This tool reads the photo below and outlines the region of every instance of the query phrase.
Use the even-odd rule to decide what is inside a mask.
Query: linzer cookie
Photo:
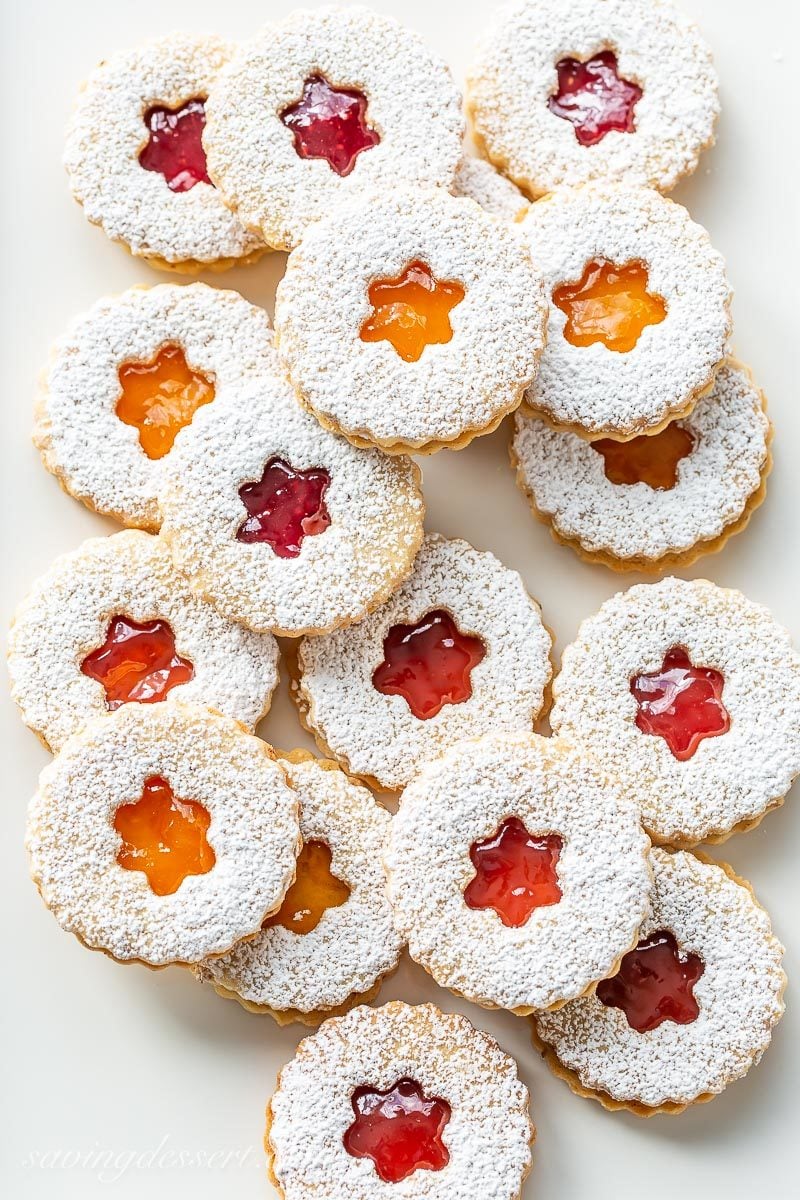
[[[341,1013],[376,996],[384,976],[396,968],[403,942],[395,930],[385,889],[382,856],[391,818],[366,789],[353,782],[334,764],[297,750],[281,761],[301,803],[300,827],[304,845],[298,858],[296,877],[281,906],[256,937],[238,945],[227,954],[198,965],[196,977],[213,985],[221,996],[235,998],[249,1011],[271,1014],[281,1025],[296,1020],[313,1026],[332,1014]]]
[[[555,430],[541,419],[517,414],[511,454],[519,485],[528,498],[534,514],[549,524],[556,540],[573,548],[585,560],[601,562],[615,570],[661,570],[687,566],[702,555],[719,551],[731,536],[743,529],[766,494],[766,479],[771,467],[771,428],[764,397],[747,369],[730,358],[718,372],[711,392],[700,400],[687,418],[669,424],[659,433],[622,442],[605,438],[589,442],[572,433]]]
[[[133,287],[121,295],[100,300],[73,323],[53,349],[36,406],[34,440],[45,464],[68,492],[99,512],[130,525],[156,532],[161,521],[158,500],[165,465],[184,428],[207,417],[208,406],[231,385],[250,372],[268,370],[275,359],[267,314],[236,293],[196,283],[186,286]]]
[[[304,640],[299,647],[293,693],[306,723],[326,752],[334,754],[350,771],[390,791],[405,786],[423,763],[438,756],[453,743],[491,730],[531,728],[543,709],[551,668],[549,656],[552,641],[537,604],[528,596],[519,574],[503,566],[492,553],[476,551],[464,541],[428,534],[409,578],[388,602],[352,629]]]
[[[506,221],[514,222],[522,219],[529,206],[527,200],[515,184],[497,171],[488,161],[465,154],[460,161],[451,191],[456,196],[472,199],[492,215]]]
[[[666,191],[696,167],[700,152],[712,143],[719,106],[717,79],[710,52],[694,24],[665,0],[526,0],[504,7],[483,39],[468,81],[467,103],[475,135],[490,159],[533,197],[570,185],[596,180],[619,181]]]
[[[464,123],[459,92],[446,65],[428,51],[420,37],[390,18],[359,7],[330,7],[313,11],[302,9],[268,26],[241,47],[216,84],[208,105],[208,122],[204,137],[211,177],[244,224],[259,230],[269,245],[286,250],[296,245],[308,224],[332,213],[353,196],[366,193],[391,194],[400,180],[415,186],[450,187],[461,154]]]
[[[277,349],[304,404],[329,428],[343,433],[358,446],[375,445],[390,453],[429,453],[444,447],[461,448],[478,434],[491,432],[507,412],[516,408],[535,375],[544,340],[547,300],[523,238],[477,206],[444,192],[392,188],[391,192],[344,206],[310,227],[290,259],[277,293],[275,323]]]
[[[518,1077],[516,1064],[488,1034],[478,1031],[461,1015],[443,1013],[431,1004],[415,1006],[394,1002],[376,1010],[364,1007],[325,1022],[318,1032],[301,1042],[293,1060],[282,1069],[267,1111],[266,1146],[270,1175],[282,1200],[310,1200],[321,1195],[350,1200],[374,1200],[396,1194],[446,1200],[473,1195],[477,1179],[482,1194],[495,1200],[518,1200],[531,1164],[531,1146],[535,1133],[529,1115],[529,1095]]]
[[[757,903],[749,885],[724,865],[684,852],[671,853],[655,848],[650,854],[655,879],[652,904],[635,949],[623,958],[619,973],[601,983],[594,994],[534,1018],[535,1039],[552,1069],[580,1095],[590,1097],[610,1109],[626,1109],[643,1118],[658,1113],[679,1113],[692,1104],[710,1100],[759,1061],[784,1010],[783,999],[786,977],[781,966],[783,948],[772,932],[768,914]]]
[[[87,540],[79,549],[57,559],[18,609],[10,634],[9,665],[13,696],[27,725],[54,751],[91,719],[129,703],[156,704],[169,698],[208,705],[252,729],[266,712],[277,681],[278,644],[270,634],[256,634],[224,619],[213,607],[196,596],[175,569],[162,540],[139,531],[126,531],[107,537]]]
[[[800,660],[789,635],[763,606],[751,602],[738,591],[723,589],[707,581],[668,578],[654,584],[636,586],[611,598],[580,627],[576,641],[565,650],[561,670],[553,685],[554,703],[550,719],[554,731],[578,742],[607,766],[641,807],[645,827],[655,841],[686,848],[703,841],[723,841],[733,832],[754,827],[768,811],[780,805],[800,769]]]
[[[553,1008],[593,990],[597,981],[616,971],[623,956],[632,949],[649,904],[651,874],[646,855],[650,844],[642,829],[636,798],[572,743],[526,733],[506,733],[462,743],[425,768],[405,790],[393,821],[386,861],[389,895],[399,932],[408,939],[410,955],[440,984],[485,1007],[501,1007],[525,1016],[535,1009]]]
[[[722,362],[731,325],[729,306],[731,294],[722,257],[712,246],[706,230],[690,220],[687,210],[649,189],[595,185],[559,192],[532,206],[518,227],[528,240],[534,261],[542,272],[550,305],[547,340],[537,377],[525,395],[525,407],[550,423],[590,439],[609,437],[620,440],[658,431],[672,420],[686,416],[711,385]]]
[[[185,433],[169,457],[160,505],[163,516],[162,534],[178,567],[195,591],[213,602],[225,616],[259,632],[272,631],[290,636],[324,632],[357,621],[381,604],[409,573],[422,538],[423,505],[417,468],[408,458],[390,458],[377,451],[365,453],[325,429],[299,406],[273,355],[269,369],[228,389],[209,409],[208,416]]]
[[[64,160],[73,194],[92,223],[102,227],[107,236],[157,267],[180,270],[219,269],[252,261],[267,248],[259,236],[246,229],[224,203],[209,177],[203,140],[206,100],[233,48],[216,37],[175,33],[130,51],[121,52],[100,63],[80,90],[67,133]]]
[[[279,908],[294,877],[299,846],[298,799],[266,743],[244,732],[238,723],[201,707],[173,701],[155,706],[128,705],[93,722],[67,742],[58,757],[41,774],[38,791],[29,805],[26,839],[31,873],[44,901],[62,927],[87,945],[123,962],[138,961],[152,967],[193,962],[226,951],[243,938],[256,935],[264,920]]]

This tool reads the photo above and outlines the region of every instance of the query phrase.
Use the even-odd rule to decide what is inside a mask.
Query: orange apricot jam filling
[[[611,439],[600,439],[591,443],[592,448],[603,456],[605,474],[609,481],[618,485],[644,483],[654,490],[671,490],[676,486],[678,475],[678,464],[693,451],[695,443],[693,435],[676,422],[672,422],[658,433],[648,436],[639,436],[624,442],[615,441]]]
[[[297,859],[295,880],[287,892],[279,911],[267,919],[263,925],[264,929],[279,925],[301,936],[315,930],[327,909],[339,907],[345,904],[351,893],[350,887],[331,872],[332,855],[329,846],[321,840],[310,840],[305,842]]]
[[[612,351],[623,353],[633,350],[646,326],[662,323],[666,316],[666,305],[661,297],[648,291],[648,269],[642,262],[631,262],[620,267],[605,260],[594,260],[587,264],[580,281],[559,285],[553,292],[553,302],[567,317],[564,335],[568,342],[577,347],[586,347],[599,342]]]
[[[153,892],[160,896],[174,894],[188,876],[208,873],[215,866],[216,856],[206,837],[211,819],[208,810],[198,802],[176,798],[167,780],[153,775],[145,781],[140,800],[120,807],[114,816],[114,828],[123,840],[116,862],[125,869],[144,873]]]
[[[364,342],[389,341],[401,358],[407,362],[418,361],[427,345],[449,343],[453,335],[449,312],[465,298],[465,288],[456,281],[438,282],[425,262],[414,261],[396,279],[379,279],[371,284],[368,291],[372,312],[361,327],[360,336]]]
[[[118,368],[121,394],[116,406],[116,414],[120,420],[138,430],[141,447],[148,458],[158,461],[169,453],[180,430],[190,424],[197,410],[214,399],[215,391],[213,383],[205,376],[189,367],[182,349],[179,345],[168,344],[163,347],[149,363],[125,362]]]

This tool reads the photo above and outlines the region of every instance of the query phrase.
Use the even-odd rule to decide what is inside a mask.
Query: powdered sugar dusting
[[[81,673],[81,664],[86,655],[103,644],[110,619],[121,614],[141,623],[166,619],[175,637],[176,652],[193,663],[194,677],[171,690],[170,696],[186,702],[205,703],[253,729],[268,708],[277,679],[278,644],[270,634],[257,634],[229,622],[191,592],[183,578],[175,570],[168,552],[161,540],[139,531],[124,531],[110,537],[90,539],[74,551],[60,557],[36,583],[18,611],[10,636],[9,669],[13,695],[27,724],[55,751],[88,721],[107,712],[103,684]]]
[[[503,8],[482,40],[468,82],[468,107],[477,134],[491,159],[534,196],[591,180],[616,180],[670,190],[681,176],[695,170],[700,152],[712,142],[720,106],[711,54],[693,22],[664,0],[526,0]],[[644,93],[635,106],[635,132],[610,132],[593,146],[579,144],[572,125],[549,110],[548,99],[558,88],[556,64],[567,56],[583,61],[608,48],[617,54],[619,75],[640,85]]]
[[[492,215],[506,221],[516,221],[521,219],[528,207],[527,199],[512,182],[497,171],[488,161],[464,154],[459,164],[451,191],[454,195],[472,199]]]
[[[617,962],[632,946],[648,905],[651,881],[646,855],[650,844],[642,831],[636,798],[625,794],[615,781],[568,743],[524,733],[494,735],[455,746],[436,762],[426,766],[404,792],[392,829],[386,860],[390,897],[399,931],[408,939],[410,954],[441,984],[476,1002],[524,1012],[555,1005],[578,996],[614,970]],[[520,928],[505,927],[492,909],[469,909],[462,894],[475,873],[468,853],[472,844],[493,835],[509,816],[517,816],[532,836],[558,835],[564,840],[556,871],[563,896],[557,904],[536,909]]]
[[[589,436],[642,434],[685,412],[710,384],[723,358],[730,329],[729,303],[731,294],[722,257],[712,246],[706,230],[690,220],[686,209],[650,190],[602,185],[562,191],[532,206],[519,227],[530,243],[533,259],[544,275],[548,297],[558,285],[579,281],[588,262],[602,259],[621,266],[638,260],[648,268],[648,291],[661,297],[667,306],[666,319],[643,330],[634,348],[626,353],[615,352],[598,342],[586,347],[573,346],[564,336],[567,315],[551,303],[548,324],[548,339],[535,382],[525,395],[525,404],[554,423],[571,427]]]
[[[397,1001],[378,1009],[359,1007],[345,1016],[328,1020],[317,1033],[301,1042],[294,1059],[282,1070],[269,1110],[268,1151],[273,1156],[271,1166],[284,1200],[307,1200],[320,1195],[335,1195],[338,1200],[388,1200],[399,1195],[427,1200],[466,1200],[474,1195],[477,1179],[483,1200],[516,1200],[530,1166],[533,1131],[528,1113],[528,1092],[518,1078],[516,1064],[489,1035],[474,1028],[463,1016],[442,1013],[433,1005],[411,1006]],[[415,1079],[427,1095],[442,1098],[450,1105],[451,1115],[441,1137],[451,1159],[441,1171],[418,1170],[404,1185],[382,1182],[370,1161],[349,1156],[341,1139],[354,1118],[350,1095],[363,1084],[385,1091],[405,1076]]]
[[[651,911],[641,930],[642,939],[663,928],[673,932],[682,953],[698,954],[705,968],[693,991],[701,1013],[695,1021],[682,1025],[668,1020],[643,1035],[630,1027],[622,1009],[604,1006],[594,995],[580,999],[555,1012],[539,1014],[535,1020],[537,1033],[565,1066],[576,1073],[581,1085],[621,1101],[632,1101],[654,1107],[667,1103],[688,1104],[709,1093],[717,1094],[759,1060],[783,1011],[782,994],[786,979],[781,967],[783,948],[773,935],[768,915],[754,900],[749,890],[716,865],[701,861],[685,851],[672,854],[655,848],[651,853],[655,882]]]
[[[265,743],[245,733],[236,722],[195,706],[170,701],[157,706],[128,705],[91,723],[67,743],[58,757],[41,774],[38,791],[29,806],[26,842],[32,875],[44,900],[61,925],[88,945],[123,961],[140,960],[154,966],[195,961],[226,950],[243,937],[253,934],[279,905],[293,877],[299,844],[298,801]],[[122,841],[112,825],[117,808],[141,799],[144,781],[153,775],[165,778],[178,798],[200,802],[212,817],[207,837],[217,860],[207,874],[188,876],[173,895],[156,896],[143,872],[124,869],[115,860]]]
[[[782,800],[800,769],[800,661],[787,631],[778,625],[768,610],[733,590],[723,589],[706,580],[685,581],[671,577],[654,584],[636,586],[613,597],[581,626],[576,641],[565,650],[561,670],[553,684],[554,704],[550,719],[554,732],[574,738],[599,757],[641,806],[645,825],[655,840],[684,846],[729,834],[739,823],[754,821]],[[730,729],[721,736],[703,739],[691,759],[678,761],[662,737],[642,733],[635,724],[637,703],[629,688],[632,676],[661,668],[666,651],[675,646],[686,648],[694,665],[720,670],[724,677],[723,702],[730,716]]]
[[[409,578],[393,597],[354,629],[304,641],[299,648],[299,699],[311,726],[321,734],[327,746],[357,774],[375,778],[384,788],[395,789],[406,785],[421,766],[455,742],[494,729],[531,728],[541,710],[551,671],[549,656],[551,641],[536,604],[530,599],[518,574],[503,566],[492,553],[476,551],[465,542],[428,534]],[[442,608],[453,614],[460,631],[481,637],[486,647],[485,657],[471,672],[472,696],[462,703],[445,705],[434,717],[423,721],[414,716],[403,696],[381,694],[372,684],[372,673],[384,659],[384,638],[395,624],[415,624],[430,611]]]

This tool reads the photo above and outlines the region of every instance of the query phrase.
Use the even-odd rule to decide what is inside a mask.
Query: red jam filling
[[[600,439],[591,443],[592,448],[603,456],[605,474],[609,481],[618,485],[644,483],[655,490],[671,490],[677,483],[679,462],[688,456],[694,448],[694,437],[677,422],[672,422],[658,433],[648,436],[639,436],[625,442],[620,442],[609,439]]]
[[[555,869],[564,843],[558,835],[532,836],[518,817],[511,817],[502,823],[493,836],[470,847],[470,857],[476,873],[464,892],[465,903],[472,909],[493,908],[506,927],[522,927],[536,908],[558,904],[562,895]]]
[[[123,615],[115,615],[111,619],[104,643],[84,658],[81,664],[82,673],[102,684],[105,690],[107,708],[112,711],[129,702],[152,703],[164,700],[171,689],[192,679],[194,675],[193,663],[176,653],[174,633],[167,621],[157,620],[140,624]]]
[[[686,650],[678,645],[666,653],[662,667],[655,672],[637,675],[631,679],[630,686],[638,705],[636,724],[642,732],[663,737],[676,760],[685,761],[692,757],[703,739],[724,734],[730,728],[730,717],[722,701],[724,678],[722,673],[712,668],[694,666]]]
[[[246,544],[267,543],[276,555],[283,558],[295,558],[299,556],[304,538],[322,533],[331,523],[324,497],[331,480],[328,471],[322,468],[297,470],[284,460],[274,457],[266,465],[260,480],[244,485],[239,489],[239,495],[248,515],[237,531],[237,540]]]
[[[140,444],[147,457],[153,460],[161,459],[171,451],[178,432],[192,421],[197,409],[215,399],[215,388],[209,378],[189,368],[182,347],[168,343],[148,362],[124,362],[118,370],[121,393],[116,406],[116,415],[124,423],[138,429]]]
[[[296,153],[304,159],[324,159],[339,176],[346,176],[351,172],[360,153],[379,144],[380,135],[366,123],[367,99],[363,92],[356,89],[335,88],[321,75],[312,75],[305,82],[301,99],[283,110],[280,115],[282,121],[293,133]]]
[[[372,677],[373,686],[382,694],[403,696],[414,716],[421,720],[432,719],[446,704],[462,703],[472,696],[471,672],[484,658],[486,651],[483,641],[478,637],[461,633],[449,612],[435,609],[415,624],[392,626],[384,639],[384,660],[375,670]]]
[[[354,1157],[371,1159],[381,1180],[397,1184],[419,1169],[440,1171],[449,1163],[449,1153],[442,1141],[442,1133],[450,1118],[450,1105],[442,1099],[426,1097],[419,1084],[408,1078],[402,1078],[385,1093],[369,1087],[358,1087],[350,1098],[356,1116],[343,1138],[346,1151]]]
[[[692,1023],[699,1014],[699,1006],[693,995],[693,987],[703,974],[704,965],[700,957],[692,953],[682,956],[675,938],[671,932],[662,930],[639,942],[636,948],[623,957],[618,975],[598,983],[596,995],[604,1005],[622,1009],[631,1028],[641,1033],[654,1029],[667,1020],[680,1024]]]
[[[642,95],[642,88],[618,75],[616,54],[606,49],[584,62],[571,58],[562,59],[557,63],[558,91],[548,98],[548,107],[553,114],[572,123],[578,142],[585,147],[599,143],[611,130],[630,133],[635,131],[634,114],[635,106]]]
[[[117,863],[125,869],[144,872],[154,893],[161,896],[175,893],[187,876],[208,873],[216,863],[215,855],[205,836],[211,820],[208,810],[196,801],[176,799],[168,782],[154,775],[145,781],[142,796],[138,802],[121,806],[115,814],[114,828],[122,837],[122,845],[117,855]]]
[[[197,183],[212,184],[207,172],[206,157],[202,142],[202,134],[205,123],[205,99],[194,98],[178,108],[154,107],[145,112],[144,121],[149,133],[149,139],[139,156],[140,165],[146,170],[161,173],[171,191],[178,192],[190,191]]]
[[[360,338],[366,342],[388,341],[405,362],[418,361],[427,345],[450,343],[453,335],[450,311],[465,298],[465,289],[457,281],[438,281],[424,262],[414,261],[395,279],[380,279],[369,285],[368,298],[373,310],[361,327]]]
[[[266,920],[263,925],[264,929],[279,925],[301,935],[310,932],[315,929],[328,909],[342,906],[352,893],[350,887],[331,872],[332,853],[329,847],[324,841],[310,840],[305,842],[297,859],[295,880],[290,887],[278,912]]]
[[[605,260],[594,260],[587,263],[580,281],[560,285],[553,290],[553,303],[568,317],[563,331],[565,339],[575,347],[586,347],[599,342],[612,351],[623,353],[633,350],[646,326],[662,323],[666,315],[666,305],[661,297],[648,291],[649,273],[644,263],[634,261],[619,267]]]

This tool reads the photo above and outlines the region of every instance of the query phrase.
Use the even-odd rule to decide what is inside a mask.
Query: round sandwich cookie
[[[383,789],[398,790],[410,781],[424,762],[437,757],[455,742],[493,730],[531,729],[544,708],[551,671],[551,639],[536,602],[530,598],[519,575],[501,564],[492,553],[476,551],[463,540],[428,534],[409,577],[389,601],[353,628],[303,640],[290,667],[295,676],[293,692],[303,720],[325,752],[333,755],[352,773]]]
[[[258,230],[270,246],[288,251],[296,245],[309,224],[338,210],[345,201],[366,193],[391,194],[400,180],[418,187],[450,187],[461,154],[464,125],[460,95],[446,64],[428,51],[421,38],[391,18],[358,6],[331,6],[314,10],[302,9],[264,27],[252,40],[243,43],[216,83],[208,105],[208,123],[204,133],[210,175],[245,226]]]
[[[269,918],[261,932],[220,957],[204,961],[195,968],[196,978],[212,985],[222,997],[235,999],[250,1012],[268,1013],[282,1025],[296,1020],[311,1026],[375,998],[385,976],[396,968],[403,943],[394,926],[385,888],[382,854],[391,818],[366,789],[350,780],[335,764],[299,750],[279,759],[300,801],[300,824],[303,846],[298,858],[296,876],[279,911]]]
[[[564,651],[561,670],[553,685],[554,704],[549,718],[554,732],[576,741],[605,764],[640,806],[645,826],[654,842],[687,848],[704,841],[720,842],[735,832],[755,827],[766,813],[781,804],[800,768],[800,659],[789,636],[767,609],[734,590],[721,588],[706,580],[686,581],[669,577],[657,583],[638,585],[611,598],[580,627],[576,640]]]
[[[259,932],[263,921],[279,908],[294,877],[300,844],[298,799],[269,747],[233,721],[205,708],[173,701],[157,706],[128,705],[92,722],[67,742],[56,759],[43,772],[28,811],[26,842],[32,878],[59,924],[83,943],[122,962],[137,961],[151,967],[194,962],[227,951],[236,943]]]
[[[464,154],[457,169],[454,183],[450,190],[456,196],[473,200],[493,216],[508,222],[516,222],[523,218],[529,206],[527,199],[515,184],[499,172],[487,160]]]
[[[246,228],[223,202],[208,173],[203,137],[207,99],[234,47],[216,37],[174,33],[131,50],[121,52],[100,63],[81,87],[67,132],[64,159],[73,195],[82,205],[89,222],[102,227],[107,236],[156,267],[184,271],[221,269],[254,261],[267,249],[261,237]]]
[[[594,995],[573,1001],[556,1012],[539,1013],[534,1018],[534,1039],[548,1064],[577,1094],[594,1099],[610,1110],[626,1109],[640,1117],[681,1112],[691,1105],[711,1100],[760,1060],[783,1013],[786,977],[782,968],[783,948],[772,932],[769,916],[756,900],[749,884],[735,875],[730,867],[687,852],[651,851],[654,885],[652,904],[635,949],[626,955],[617,974],[599,984]]]
[[[732,535],[743,530],[764,498],[771,464],[772,427],[767,415],[765,398],[746,367],[729,358],[717,373],[712,389],[683,420],[670,423],[659,433],[622,442],[607,438],[588,442],[572,433],[555,430],[542,419],[517,413],[511,455],[518,482],[535,515],[549,525],[555,540],[574,549],[581,557],[617,570],[652,571],[685,567],[703,555],[721,550]]]
[[[629,439],[642,434],[656,433],[671,421],[688,415],[701,396],[711,388],[726,351],[731,326],[729,285],[722,256],[712,247],[707,231],[691,220],[685,208],[651,190],[603,184],[562,190],[532,206],[518,227],[530,244],[532,257],[543,274],[549,303],[548,336],[537,376],[525,396],[525,408],[551,424],[587,438]]]
[[[693,23],[667,0],[525,0],[502,7],[483,39],[468,79],[467,105],[476,139],[493,163],[535,198],[562,186],[600,180],[650,186],[664,192],[696,168],[700,153],[713,143],[715,123],[720,109],[717,78],[709,48]]]
[[[391,192],[345,205],[310,227],[290,258],[276,297],[275,326],[278,352],[303,404],[328,428],[342,433],[359,446],[377,446],[389,453],[430,453],[442,448],[460,449],[478,435],[491,432],[520,402],[524,390],[532,384],[543,347],[547,304],[540,277],[518,229],[497,220],[479,206],[445,192],[393,188]]]
[[[177,572],[161,539],[132,530],[86,541],[76,550],[60,557],[36,583],[16,614],[9,637],[9,670],[13,696],[25,722],[53,752],[92,719],[127,704],[159,704],[168,698],[208,705],[252,730],[268,709],[278,678],[278,646],[271,634],[257,634],[229,621],[195,595]]]
[[[267,1110],[266,1147],[270,1177],[282,1200],[308,1200],[325,1194],[341,1200],[386,1200],[397,1195],[437,1200],[471,1196],[478,1179],[481,1193],[492,1200],[520,1200],[523,1182],[530,1169],[534,1129],[529,1116],[529,1093],[518,1077],[516,1064],[487,1033],[477,1030],[461,1015],[444,1013],[431,1004],[416,1006],[394,1002],[377,1009],[359,1007],[344,1016],[332,1018],[299,1044],[295,1057],[281,1071]]]
[[[522,732],[491,735],[455,746],[435,762],[428,764],[405,790],[393,821],[386,861],[389,894],[398,930],[408,941],[410,954],[439,984],[487,1008],[504,1008],[521,1015],[552,1008],[593,991],[597,981],[617,971],[623,956],[633,948],[650,901],[651,873],[647,858],[650,842],[642,830],[638,805],[606,771],[570,742]]]
[[[53,348],[36,403],[33,438],[45,465],[66,491],[96,511],[126,524],[156,532],[160,523],[158,497],[168,459],[187,426],[205,420],[213,402],[246,374],[269,370],[274,356],[268,315],[235,292],[196,283],[186,286],[133,287],[119,296],[103,298],[74,322]]]

